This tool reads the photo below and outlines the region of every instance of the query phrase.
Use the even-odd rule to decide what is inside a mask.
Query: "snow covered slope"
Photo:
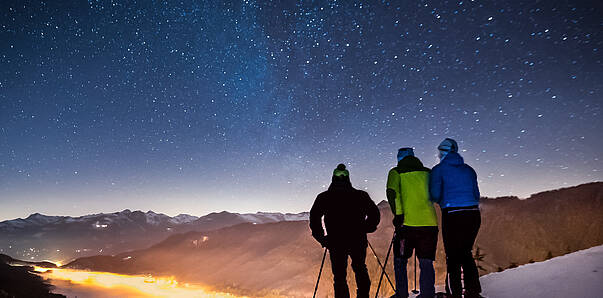
[[[551,259],[546,261],[524,265],[501,272],[488,274],[480,278],[484,296],[488,298],[524,298],[544,297],[548,298],[589,297],[603,297],[603,245],[602,245]]]

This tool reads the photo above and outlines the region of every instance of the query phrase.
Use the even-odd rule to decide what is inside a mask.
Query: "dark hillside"
[[[8,263],[27,263],[13,259],[5,255],[0,255],[0,297],[20,297],[53,298],[66,297],[62,295],[50,293],[52,286],[48,284],[38,275],[31,273],[33,271],[33,267],[29,266],[12,266]]]

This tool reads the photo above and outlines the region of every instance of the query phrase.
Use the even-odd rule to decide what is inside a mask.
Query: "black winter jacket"
[[[370,197],[367,192],[355,189],[348,181],[333,181],[328,190],[319,194],[316,199],[310,211],[310,226],[313,237],[323,244],[325,240],[328,247],[349,247],[361,244],[366,245],[366,233],[371,233],[375,231],[380,221],[380,213],[378,208]],[[327,235],[325,236],[322,224],[323,216]]]

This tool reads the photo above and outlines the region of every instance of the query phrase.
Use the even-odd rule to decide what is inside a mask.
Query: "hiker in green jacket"
[[[394,268],[397,292],[391,297],[402,298],[408,297],[407,263],[414,251],[419,260],[420,272],[420,298],[430,298],[435,296],[435,273],[433,265],[435,258],[438,236],[438,225],[436,213],[433,204],[430,200],[429,189],[429,169],[424,167],[420,160],[414,156],[413,148],[400,148],[397,155],[398,162],[397,166],[389,171],[386,193],[394,218],[393,222],[395,230],[394,255]]]

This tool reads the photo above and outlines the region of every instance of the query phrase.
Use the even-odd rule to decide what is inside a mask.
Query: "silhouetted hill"
[[[294,297],[306,297],[311,294],[322,255],[322,249],[311,237],[307,221],[254,224],[246,223],[208,232],[192,232],[174,235],[147,249],[120,254],[113,257],[95,257],[81,258],[67,265],[67,267],[133,274],[173,275],[182,280],[202,283],[218,289],[252,295],[277,291],[282,294]],[[553,256],[603,244],[602,219],[603,183],[598,182],[536,194],[525,200],[514,198],[482,199],[482,226],[477,242],[484,257],[482,274],[509,267],[513,263],[521,264],[545,259],[550,251]],[[368,236],[380,258],[384,258],[393,232],[391,224],[392,216],[387,203],[383,201],[379,205],[382,215],[382,220],[377,232]],[[443,246],[440,238],[436,264],[437,279],[442,284],[445,273]],[[320,288],[321,296],[331,295],[331,274],[327,257],[326,269],[323,273],[324,282]],[[377,280],[379,271],[375,259],[369,250],[367,260],[372,279]],[[389,285],[383,287],[383,294],[389,292]],[[392,271],[390,262],[387,270]]]
[[[57,266],[53,263],[45,261],[41,262],[36,262],[24,261],[16,259],[4,254],[0,254],[0,263],[28,266],[37,266],[47,268],[57,268]]]
[[[17,260],[5,255],[0,255],[0,297],[29,297],[36,298],[53,297],[51,298],[66,297],[62,295],[50,293],[52,286],[47,283],[39,276],[30,272],[33,271],[33,267],[29,266],[12,266],[8,264],[27,264],[28,262]]]
[[[513,264],[523,264],[532,261],[538,261],[603,244],[603,182],[583,184],[583,185],[535,194],[524,200],[513,198],[485,199],[481,200],[482,218],[482,225],[477,242],[485,256],[483,266],[490,271],[496,271],[499,266],[503,269]]]

